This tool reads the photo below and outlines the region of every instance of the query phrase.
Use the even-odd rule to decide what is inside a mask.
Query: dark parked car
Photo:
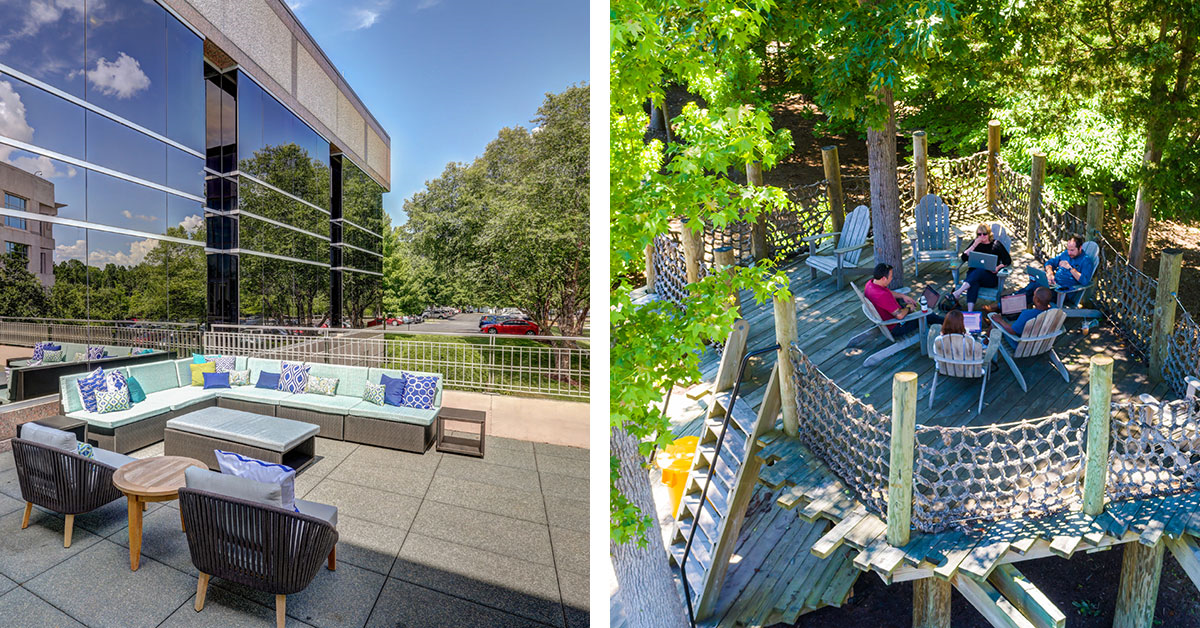
[[[517,319],[513,318],[494,323],[484,325],[481,331],[491,334],[497,334],[538,335],[540,330],[537,324],[531,321],[524,319]]]

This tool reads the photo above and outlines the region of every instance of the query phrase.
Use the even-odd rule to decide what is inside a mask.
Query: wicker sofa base
[[[287,465],[295,469],[301,468],[313,460],[315,453],[315,436],[307,438],[291,450],[280,452],[256,447],[234,441],[230,441],[173,429],[165,429],[164,440],[164,455],[190,457],[203,462],[212,470],[219,470],[214,450],[218,449],[239,454],[268,462]]]
[[[277,416],[276,411],[277,405],[220,397],[218,397],[217,404],[219,407],[242,411],[267,416]]]
[[[424,453],[434,441],[436,421],[429,426],[349,415],[345,417],[343,440],[364,444],[418,453]]]
[[[280,405],[276,409],[275,416],[317,425],[320,429],[318,436],[338,440],[343,440],[344,434],[344,415]]]
[[[140,449],[163,440],[166,422],[170,419],[187,413],[216,405],[216,398],[188,406],[178,410],[171,410],[163,414],[129,423],[115,428],[107,428],[89,425],[87,430],[89,443],[94,446],[124,454]]]

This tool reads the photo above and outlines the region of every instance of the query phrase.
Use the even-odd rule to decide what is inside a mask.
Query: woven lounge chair
[[[809,248],[810,254],[805,262],[811,271],[811,277],[815,279],[818,271],[836,277],[839,291],[843,285],[846,271],[857,268],[862,255],[862,250],[870,244],[868,237],[870,226],[870,209],[864,205],[860,205],[847,215],[842,231],[819,234],[803,238]],[[818,247],[816,243],[822,240],[833,238],[837,237],[836,245],[830,244]]]
[[[915,227],[907,231],[913,252],[915,274],[919,276],[919,266],[921,262],[951,262],[951,271],[954,284],[958,285],[959,271],[956,261],[962,246],[962,234],[950,224],[950,209],[941,198],[932,194],[927,194],[918,204],[914,211]]]
[[[864,362],[864,367],[870,367],[887,357],[920,342],[922,346],[922,352],[925,353],[926,331],[924,322],[929,312],[916,311],[909,314],[902,319],[895,319],[884,322],[871,302],[866,299],[863,291],[856,284],[850,283],[859,300],[864,314],[888,341],[892,344],[884,349],[869,356]],[[919,333],[908,334],[900,337],[893,336],[889,326],[911,320],[922,320]]]
[[[1014,349],[1010,349],[1003,341],[998,342],[1000,354],[1004,359],[1016,378],[1023,391],[1029,391],[1026,382],[1014,360],[1048,354],[1052,363],[1062,376],[1065,382],[1069,382],[1069,375],[1065,367],[1052,348],[1056,338],[1064,332],[1063,325],[1066,318],[1065,312],[1059,308],[1052,308],[1043,312],[1024,326],[1020,338],[1000,328],[1000,332],[1006,339],[1010,339],[1017,344]],[[995,325],[995,318],[999,313],[992,313],[990,317]]]
[[[936,368],[929,398],[929,407],[932,408],[938,382],[940,376],[967,378],[978,378],[982,380],[977,412],[981,412],[989,374],[991,360],[998,349],[1000,338],[995,335],[992,343],[985,349],[983,345],[970,336],[962,334],[948,334],[939,336],[930,343],[930,355],[936,363]]]

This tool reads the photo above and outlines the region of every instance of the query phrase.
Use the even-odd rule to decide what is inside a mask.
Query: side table
[[[178,499],[178,489],[185,485],[185,470],[192,466],[207,470],[207,465],[196,459],[179,456],[159,456],[130,462],[117,469],[113,476],[113,485],[127,496],[128,504],[128,528],[131,571],[139,569],[142,538],[142,515],[147,503]],[[181,509],[180,516],[182,529],[183,522]]]
[[[484,457],[486,434],[486,412],[482,411],[453,408],[443,408],[436,419],[437,425],[436,450],[440,452],[454,453],[479,457]],[[474,424],[478,429],[478,436],[455,430],[447,434],[446,422]]]
[[[87,422],[80,419],[71,418],[59,415],[34,420],[30,422],[46,427],[74,433],[76,440],[81,443],[86,442],[87,430]]]

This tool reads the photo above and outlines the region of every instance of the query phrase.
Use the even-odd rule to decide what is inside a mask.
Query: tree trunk
[[[890,287],[895,290],[904,284],[904,271],[901,257],[900,216],[897,177],[895,108],[892,91],[888,88],[877,90],[876,95],[887,108],[888,116],[883,129],[869,128],[867,134],[872,227],[874,238],[875,261],[891,264],[894,268],[894,279]]]
[[[671,572],[657,517],[648,475],[644,468],[637,441],[622,429],[613,427],[610,432],[610,450],[620,461],[620,478],[614,481],[615,488],[653,521],[646,532],[649,536],[643,548],[636,541],[618,545],[610,541],[611,556],[619,587],[614,597],[626,619],[626,624],[632,628],[688,628],[687,613]],[[614,607],[613,623],[617,623],[615,615],[618,609]]]

